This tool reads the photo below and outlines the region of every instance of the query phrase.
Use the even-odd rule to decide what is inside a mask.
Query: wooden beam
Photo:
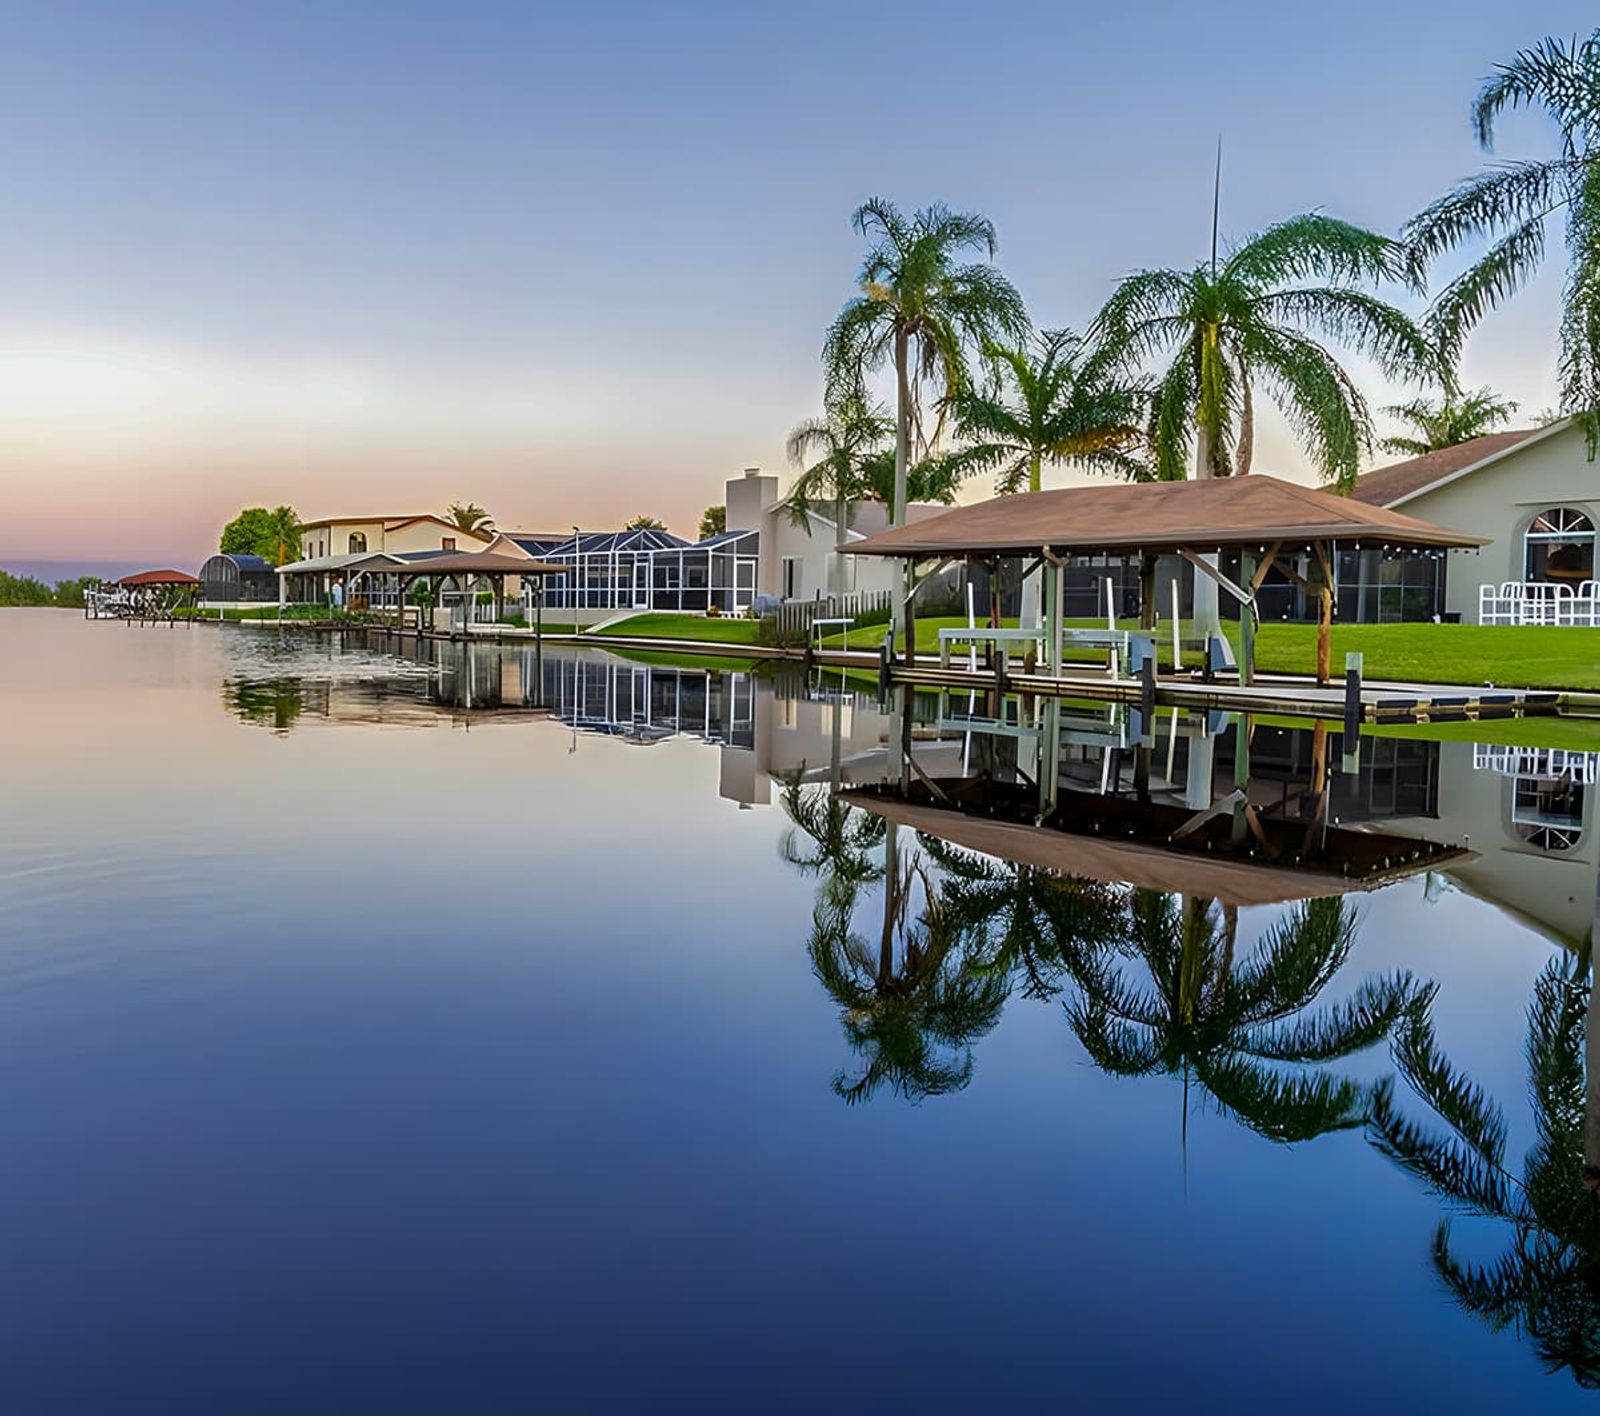
[[[1240,587],[1201,557],[1186,547],[1180,547],[1177,552],[1197,570],[1203,572],[1242,603],[1248,603],[1252,597],[1250,593]]]
[[[1250,582],[1250,591],[1253,598],[1274,565],[1282,544],[1281,540],[1276,542],[1266,551],[1265,556]]]

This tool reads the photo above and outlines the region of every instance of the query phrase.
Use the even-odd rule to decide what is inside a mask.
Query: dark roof
[[[115,583],[121,586],[131,588],[156,585],[197,585],[201,583],[197,577],[174,569],[159,569],[139,572],[123,577]]]
[[[262,556],[246,553],[219,553],[209,560],[228,560],[243,574],[273,575],[275,567]]]
[[[1330,493],[1260,474],[1175,482],[1101,484],[1001,497],[901,526],[841,548],[849,553],[894,556],[944,557],[968,554],[1030,554],[1047,545],[1060,552],[1204,552],[1283,541],[1293,543],[1332,539],[1343,543],[1449,547],[1484,545],[1483,539]]]
[[[1376,469],[1358,478],[1351,493],[1352,497],[1369,505],[1387,506],[1520,444],[1545,429],[1531,428],[1492,433],[1401,462]]]

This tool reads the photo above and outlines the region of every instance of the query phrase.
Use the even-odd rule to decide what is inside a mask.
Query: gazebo
[[[1140,621],[1148,629],[1156,624],[1155,568],[1158,555],[1178,555],[1242,604],[1240,677],[1247,683],[1253,671],[1255,597],[1273,567],[1314,594],[1318,603],[1317,677],[1323,683],[1329,678],[1334,566],[1339,547],[1375,550],[1394,555],[1444,555],[1447,550],[1488,544],[1481,538],[1265,474],[1175,482],[1106,484],[1002,497],[894,528],[838,548],[846,554],[897,557],[908,563],[905,617],[909,658],[914,640],[912,593],[919,564],[977,562],[994,569],[1002,558],[1022,558],[1026,574],[1043,574],[1044,638],[1060,642],[1064,569],[1073,556],[1106,555],[1137,558],[1140,568]],[[1232,552],[1240,554],[1239,580],[1224,576],[1209,557]],[[1300,553],[1306,554],[1310,577],[1302,577],[1286,559]]]
[[[480,583],[486,583],[493,594],[497,619],[504,608],[506,578],[511,577],[539,578],[564,573],[565,566],[487,552],[446,552],[385,565],[394,557],[379,557],[367,568],[394,576],[402,625],[404,608],[410,588],[419,580],[427,580],[430,588],[430,606],[437,603],[439,591],[445,582],[453,582],[465,601]],[[364,562],[345,568],[347,574],[362,571]],[[542,596],[535,599],[536,609],[542,606]],[[467,623],[471,622],[469,607]]]
[[[128,593],[133,618],[172,618],[175,610],[192,602],[201,583],[197,577],[178,570],[168,568],[142,571],[122,577],[114,583]]]

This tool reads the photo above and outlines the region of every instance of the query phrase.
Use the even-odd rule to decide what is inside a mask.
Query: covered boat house
[[[1001,497],[891,529],[840,548],[851,555],[899,558],[908,565],[907,586],[915,586],[922,568],[960,564],[983,569],[994,584],[1002,561],[1013,558],[1042,580],[1043,631],[1051,664],[1059,671],[1059,647],[1066,620],[1066,575],[1074,568],[1113,558],[1129,565],[1137,575],[1140,626],[1151,630],[1174,602],[1175,582],[1158,584],[1158,560],[1170,556],[1213,581],[1223,595],[1241,606],[1241,679],[1248,683],[1253,667],[1254,624],[1260,617],[1260,592],[1274,570],[1304,591],[1318,608],[1318,680],[1329,678],[1329,632],[1334,614],[1340,556],[1354,552],[1380,567],[1386,559],[1444,559],[1449,552],[1478,549],[1486,539],[1263,474],[1218,479],[1088,486]],[[908,622],[915,616],[914,588],[902,609]],[[1000,619],[997,596],[988,608],[992,624]]]

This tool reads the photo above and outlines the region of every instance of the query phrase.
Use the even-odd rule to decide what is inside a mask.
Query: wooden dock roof
[[[1027,555],[1047,546],[1057,553],[1209,552],[1282,543],[1285,548],[1333,539],[1343,545],[1424,548],[1480,547],[1487,540],[1331,493],[1260,474],[1176,482],[1116,483],[999,497],[839,546],[844,553],[925,559],[975,555]]]

